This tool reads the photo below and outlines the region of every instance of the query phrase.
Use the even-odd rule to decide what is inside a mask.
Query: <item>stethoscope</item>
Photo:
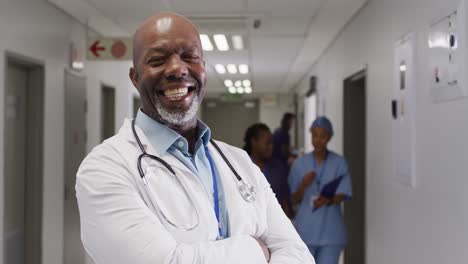
[[[132,130],[135,138],[142,152],[138,158],[137,165],[140,176],[147,190],[150,194],[154,203],[156,209],[159,213],[169,224],[178,229],[181,229],[185,231],[191,231],[199,226],[200,219],[198,210],[186,189],[177,176],[173,168],[163,159],[154,155],[147,153],[137,134],[135,126],[135,119],[132,120]],[[195,210],[197,221],[194,225],[177,224],[170,220],[162,210],[158,203],[154,193],[151,187],[148,183],[144,172],[141,165],[143,158],[149,158],[162,164],[167,170],[169,170],[183,190],[185,195],[190,201],[191,205]],[[239,193],[246,202],[251,203],[255,201],[256,191],[254,187],[245,181],[243,179],[237,172],[213,139],[210,139],[210,142],[216,149],[235,176],[237,180]],[[216,179],[214,172],[211,155],[207,152],[212,172],[214,193],[215,214],[219,225],[219,216],[218,199]],[[219,226],[219,232],[221,236],[221,230]]]

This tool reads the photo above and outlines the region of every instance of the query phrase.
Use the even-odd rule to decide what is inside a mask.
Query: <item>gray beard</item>
[[[195,118],[200,105],[199,95],[195,94],[189,108],[187,112],[177,110],[170,112],[161,105],[160,101],[157,96],[155,102],[156,109],[161,119],[171,125],[176,125],[178,126],[187,124]]]

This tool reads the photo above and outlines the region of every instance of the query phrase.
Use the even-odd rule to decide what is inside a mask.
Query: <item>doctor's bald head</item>
[[[154,42],[158,37],[163,35],[168,36],[172,34],[176,31],[179,33],[184,32],[188,35],[196,35],[198,44],[201,48],[201,43],[198,31],[194,24],[190,20],[183,16],[179,14],[170,12],[162,12],[164,13],[159,13],[147,18],[136,30],[133,37],[133,62],[135,66],[138,64],[137,60],[145,43],[148,42]]]
[[[130,70],[130,78],[140,94],[143,112],[154,119],[166,124],[174,126],[182,126],[196,123],[196,113],[205,94],[206,74],[202,47],[198,31],[194,25],[186,18],[176,13],[161,13],[150,17],[136,30],[133,41],[133,66]]]

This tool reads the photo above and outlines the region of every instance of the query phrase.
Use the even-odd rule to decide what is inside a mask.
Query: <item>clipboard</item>
[[[320,196],[322,196],[328,199],[330,199],[334,197],[338,188],[339,185],[345,176],[346,175],[342,175],[327,183],[322,189],[320,193]],[[320,208],[313,208],[313,212],[315,212],[315,211]]]

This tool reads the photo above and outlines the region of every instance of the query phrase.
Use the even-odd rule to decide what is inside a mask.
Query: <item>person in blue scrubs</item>
[[[346,232],[340,206],[342,202],[351,198],[352,194],[351,181],[346,161],[343,157],[332,151],[328,150],[327,146],[333,135],[333,128],[331,123],[328,118],[322,116],[317,118],[312,124],[310,129],[314,151],[299,158],[292,165],[288,179],[289,184],[292,194],[292,203],[299,206],[294,223],[299,234],[308,247],[315,259],[317,264],[338,264],[340,254],[346,244]],[[326,184],[343,175],[343,177],[338,186],[334,197],[330,199],[319,195]]]
[[[295,119],[295,115],[291,113],[285,113],[282,118],[281,122],[281,126],[274,131],[273,136],[273,157],[285,163],[289,167],[294,159],[292,156],[295,156],[290,152],[292,151],[291,147],[291,143],[289,131],[294,127]]]
[[[292,217],[292,210],[290,200],[290,192],[287,180],[288,174],[288,169],[286,164],[278,159],[273,157],[272,153],[273,147],[273,137],[268,126],[262,123],[257,123],[250,126],[247,130],[244,137],[244,149],[249,155],[254,163],[258,166],[265,176],[275,194],[278,201],[286,215],[290,218]]]

